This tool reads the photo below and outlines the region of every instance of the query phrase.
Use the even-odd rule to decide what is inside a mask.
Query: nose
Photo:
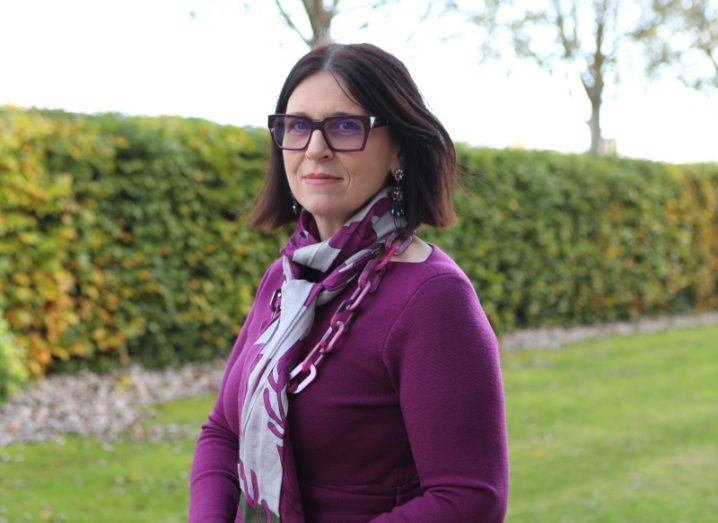
[[[305,154],[307,158],[314,159],[322,159],[330,157],[333,152],[327,143],[321,131],[318,129],[312,132]]]

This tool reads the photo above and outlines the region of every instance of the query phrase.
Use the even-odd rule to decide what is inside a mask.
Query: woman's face
[[[390,136],[388,128],[384,126],[370,130],[364,150],[356,152],[334,152],[328,145],[319,129],[313,132],[308,147],[303,151],[283,151],[283,158],[288,182],[293,195],[300,205],[315,217],[322,240],[331,236],[357,211],[385,185],[389,173],[399,167],[399,151]],[[313,120],[320,120],[330,116],[345,115],[369,115],[367,111],[351,100],[345,93],[343,82],[339,83],[330,73],[323,71],[306,78],[295,89],[289,97],[286,114],[305,116]]]

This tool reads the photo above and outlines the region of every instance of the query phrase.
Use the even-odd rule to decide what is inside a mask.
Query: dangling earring
[[[396,169],[392,175],[394,179],[394,185],[390,195],[392,202],[391,215],[397,218],[403,217],[405,213],[403,206],[403,191],[401,183],[404,177],[404,172],[402,168]]]
[[[293,198],[292,199],[292,209],[293,213],[295,216],[299,214],[300,208],[300,206],[297,201]]]

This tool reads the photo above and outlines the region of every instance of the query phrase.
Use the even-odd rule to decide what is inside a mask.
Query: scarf
[[[321,242],[313,217],[306,210],[301,212],[295,231],[281,252],[284,281],[281,288],[281,307],[253,344],[245,349],[251,351],[241,375],[239,394],[240,426],[238,467],[241,495],[239,507],[245,522],[255,521],[260,522],[303,521],[301,501],[290,440],[287,436],[287,427],[289,374],[301,355],[302,341],[312,330],[316,307],[331,301],[357,277],[368,262],[381,254],[387,241],[391,241],[405,225],[403,218],[398,220],[390,214],[391,202],[388,189],[383,189],[329,239]]]

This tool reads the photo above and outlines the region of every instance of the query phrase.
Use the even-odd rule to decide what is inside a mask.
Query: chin
[[[344,223],[356,212],[337,205],[337,202],[309,202],[307,206],[303,206],[305,210],[312,214],[315,218],[324,219],[334,222],[339,222]]]
[[[299,201],[303,208],[315,215],[328,214],[332,215],[338,212],[342,207],[337,200],[339,198],[310,196]]]
[[[339,216],[348,215],[347,213],[341,212],[336,208],[331,206],[324,206],[310,205],[303,208],[315,217],[324,218],[328,218],[334,220],[336,220]]]

